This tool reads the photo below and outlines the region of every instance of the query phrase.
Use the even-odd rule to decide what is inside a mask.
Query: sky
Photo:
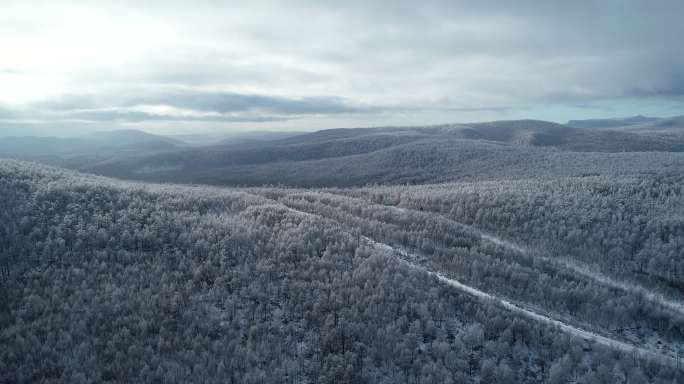
[[[684,0],[520,1],[214,1],[3,1],[0,10],[0,135],[44,135],[65,136],[110,129],[141,129],[153,133],[176,134],[257,130],[309,130],[342,127],[413,125],[528,118],[563,122],[574,119],[638,115],[665,116],[684,115],[684,22]]]

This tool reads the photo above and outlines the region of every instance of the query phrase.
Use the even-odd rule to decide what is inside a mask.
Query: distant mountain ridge
[[[148,144],[158,145],[165,143],[174,146],[181,146],[186,144],[183,141],[176,139],[164,136],[152,134],[143,131],[130,129],[124,130],[102,131],[93,133],[85,138],[101,141],[105,141],[112,145],[118,146],[135,145],[150,145]]]
[[[76,152],[85,152],[97,149],[131,147],[144,148],[171,149],[184,145],[181,141],[174,139],[152,134],[137,130],[117,130],[113,131],[102,131],[79,137],[47,137],[25,136],[15,136],[0,138],[0,155],[5,154],[39,155],[72,154]]]
[[[608,129],[624,131],[661,133],[684,134],[684,116],[676,116],[664,118],[648,117],[638,115],[633,117],[621,118],[593,119],[581,120],[570,120],[565,125],[572,128],[591,129]]]
[[[632,125],[652,123],[662,120],[661,118],[652,117],[648,117],[640,115],[630,117],[622,118],[585,119],[581,120],[569,120],[566,124],[567,126],[575,128],[610,128],[628,126]]]
[[[106,161],[116,161],[166,152],[176,151],[186,146],[182,141],[136,130],[119,130],[115,131],[104,131],[78,137],[33,137],[29,136],[0,138],[0,158],[4,157],[35,161],[46,164],[78,169],[88,164],[94,164]]]
[[[569,175],[581,175],[594,172],[592,162],[611,164],[618,158],[610,154],[624,152],[662,153],[654,164],[677,164],[680,155],[668,155],[664,153],[684,152],[684,136],[675,133],[684,118],[657,119],[638,116],[617,121],[632,123],[631,128],[581,128],[540,120],[509,120],[475,123],[422,126],[329,129],[309,133],[255,134],[253,139],[246,134],[224,142],[210,145],[185,145],[182,141],[132,130],[105,132],[76,139],[30,138],[0,140],[0,156],[21,158],[114,177],[152,181],[240,185],[260,185],[272,183],[291,185],[339,186],[372,183],[434,182],[484,178],[506,172],[513,178],[534,176],[524,162],[547,164],[550,170],[534,169],[543,174],[557,172]],[[624,165],[652,155],[624,155],[623,164],[612,165],[622,172]],[[637,170],[653,169],[651,165],[631,164]],[[576,166],[564,166],[561,162],[570,162]],[[600,167],[599,173],[613,171]],[[674,162],[665,162],[671,156]]]
[[[409,127],[392,127],[329,129],[266,142],[194,148],[126,159],[91,164],[79,169],[108,176],[153,181],[229,185],[252,185],[275,184],[306,186],[350,186],[377,183],[435,182],[478,179],[506,176],[516,178],[560,173],[568,176],[601,173],[648,171],[684,160],[684,141],[653,135],[603,129],[597,130],[574,128],[551,122],[535,120],[515,120],[480,123]],[[651,164],[640,163],[653,155],[658,154]],[[529,164],[543,164],[545,167],[530,167]],[[635,154],[617,155],[621,151]]]

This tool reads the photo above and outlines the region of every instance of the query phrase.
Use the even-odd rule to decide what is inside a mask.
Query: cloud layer
[[[309,1],[201,2],[46,2],[39,5],[8,1],[0,10],[0,51],[9,52],[0,63],[0,134],[39,126],[79,124],[92,128],[134,124],[162,127],[161,122],[205,122],[207,127],[227,129],[253,125],[303,129],[343,125],[375,125],[533,117],[559,120],[612,114],[684,114],[684,54],[680,40],[684,33],[684,2],[676,0],[654,2],[603,0],[562,2],[536,1],[414,1],[334,2]]]

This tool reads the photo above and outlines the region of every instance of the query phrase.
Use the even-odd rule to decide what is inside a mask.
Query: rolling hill
[[[235,145],[214,146],[173,151],[144,156],[91,163],[73,168],[113,177],[143,180],[224,185],[249,185],[280,184],[302,186],[351,186],[372,183],[409,183],[491,179],[500,177],[523,178],[536,176],[645,173],[681,167],[683,156],[684,138],[674,139],[659,136],[609,130],[594,130],[574,128],[544,121],[523,120],[459,125],[446,125],[422,127],[389,127],[362,129],[337,129],[320,131],[272,141]]]
[[[502,177],[517,178],[551,175],[619,174],[649,172],[676,167],[681,163],[679,152],[684,151],[684,135],[673,135],[682,120],[675,118],[654,120],[650,118],[636,117],[619,121],[631,123],[630,128],[594,128],[601,125],[610,126],[605,122],[584,121],[585,129],[537,120],[523,120],[429,126],[332,129],[302,134],[295,133],[271,134],[255,133],[238,135],[220,144],[189,146],[176,139],[129,130],[107,132],[76,138],[42,138],[32,137],[0,139],[0,156],[36,161],[114,177],[152,181],[214,184],[219,185],[247,185],[280,184],[302,186],[350,186],[371,183],[407,183],[489,179]],[[526,164],[543,165],[529,168]]]

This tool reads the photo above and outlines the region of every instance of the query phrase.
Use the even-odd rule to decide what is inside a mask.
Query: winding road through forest
[[[623,281],[617,280],[599,272],[594,271],[588,266],[580,264],[575,261],[570,261],[569,258],[561,259],[554,257],[545,256],[539,252],[533,251],[523,246],[501,238],[471,225],[460,223],[440,213],[434,212],[436,214],[449,221],[469,228],[480,235],[481,238],[491,243],[508,249],[526,256],[538,259],[558,267],[570,270],[575,273],[596,282],[612,288],[640,295],[646,300],[666,308],[677,313],[684,315],[684,303],[670,299],[661,294],[655,293],[640,285],[627,281]],[[402,207],[392,206],[386,206],[400,213],[406,213],[410,212],[419,213],[425,212]]]
[[[529,319],[553,326],[571,335],[603,345],[625,353],[633,353],[641,357],[677,366],[677,358],[655,351],[603,336],[599,334],[579,328],[548,316],[523,307],[508,300],[482,291],[476,288],[464,284],[457,280],[445,276],[438,272],[431,271],[410,261],[414,256],[401,249],[364,237],[365,241],[372,246],[393,255],[402,263],[412,269],[421,271],[436,277],[442,282],[448,285],[484,301],[493,302],[506,309],[521,315]]]
[[[638,346],[602,335],[588,330],[582,329],[529,308],[524,307],[509,300],[483,291],[446,276],[439,272],[432,271],[412,261],[418,257],[398,247],[377,241],[367,236],[362,236],[362,240],[369,246],[381,251],[410,268],[437,277],[439,281],[483,301],[493,303],[524,317],[556,328],[572,336],[596,343],[623,353],[633,354],[639,357],[670,365],[679,368],[679,361],[677,356],[672,356],[650,349]],[[482,237],[486,240],[501,246],[508,247],[519,252],[525,252],[525,249],[512,243],[478,230]],[[299,215],[327,220],[332,219],[319,215],[293,208],[277,200],[273,200],[289,211]],[[606,284],[620,284],[609,280]],[[622,286],[615,286],[622,289]]]

